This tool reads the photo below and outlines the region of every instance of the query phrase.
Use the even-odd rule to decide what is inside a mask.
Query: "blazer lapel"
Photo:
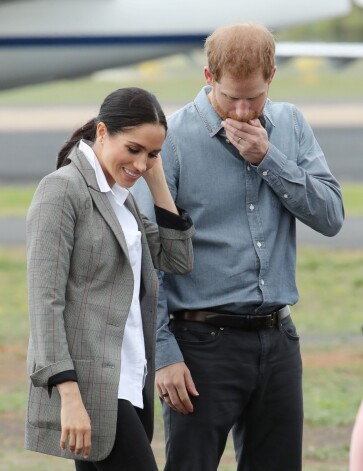
[[[135,218],[138,225],[139,231],[141,232],[142,254],[142,267],[144,267],[146,262],[147,266],[149,261],[148,259],[146,260],[145,254],[148,254],[149,250],[147,239],[141,217],[141,215],[138,210],[134,201],[133,197],[130,193],[126,199],[125,204],[125,205]]]
[[[144,226],[142,221],[142,217],[136,205],[133,197],[131,193],[130,193],[125,201],[125,205],[134,216],[138,224],[139,229],[141,233],[142,253],[141,280],[142,283],[141,288],[144,292],[149,291],[153,296],[155,293],[158,288],[158,280],[151,256],[146,234]]]
[[[146,236],[144,227],[142,221],[141,215],[139,212],[132,195],[131,196],[131,192],[126,199],[125,204],[125,205],[135,218],[138,225],[139,230],[141,233],[142,252],[143,256],[143,262],[145,262],[144,255],[146,253],[148,253],[149,249]]]
[[[76,146],[68,158],[75,164],[77,168],[83,176],[87,184],[91,196],[100,213],[107,223],[114,234],[121,247],[128,258],[128,250],[125,238],[118,220],[106,194],[101,192],[98,186],[95,172],[87,159],[79,149]]]

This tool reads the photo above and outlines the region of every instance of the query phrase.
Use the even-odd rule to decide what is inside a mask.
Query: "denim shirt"
[[[207,96],[210,88],[205,86],[193,101],[168,118],[168,134],[161,153],[168,185],[177,204],[189,212],[197,231],[193,238],[194,268],[190,274],[180,276],[165,274],[160,294],[156,360],[157,369],[172,363],[184,360],[174,337],[168,327],[169,313],[181,309],[213,308],[232,313],[267,313],[277,306],[295,304],[299,298],[295,280],[296,264],[296,218],[322,234],[333,237],[343,225],[344,213],[340,186],[329,170],[325,157],[309,125],[296,107],[288,103],[277,103],[267,100],[263,113],[269,138],[268,152],[258,166],[253,166],[243,159],[236,148],[227,142],[220,118],[211,105]],[[152,216],[152,201],[146,185],[138,182],[133,192],[142,211]]]

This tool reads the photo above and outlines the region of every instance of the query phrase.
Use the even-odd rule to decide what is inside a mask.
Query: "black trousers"
[[[172,321],[171,328],[176,337],[199,393],[199,397],[193,398],[194,412],[188,415],[175,412],[164,403],[163,408],[167,456],[165,471],[216,471],[227,441],[228,434],[232,429],[236,453],[237,471],[301,471],[302,459],[303,404],[302,399],[302,366],[298,336],[293,321],[289,317],[281,321],[278,327],[262,330],[223,329],[202,323],[183,321]]]
[[[158,470],[152,450],[144,428],[135,407],[128,401],[119,399],[118,404],[117,426],[115,442],[110,454],[106,459],[96,462],[91,462],[79,460],[75,460],[75,467],[77,471],[156,471]]]

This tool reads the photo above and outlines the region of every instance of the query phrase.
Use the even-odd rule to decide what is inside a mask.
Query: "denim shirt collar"
[[[198,113],[199,113],[201,119],[205,125],[209,133],[210,137],[214,137],[216,134],[220,133],[224,134],[224,129],[221,124],[221,118],[214,109],[211,104],[208,98],[208,95],[213,88],[210,86],[205,86],[198,94],[194,101],[194,104]],[[263,113],[264,116],[271,126],[275,127],[275,125],[270,114],[269,109],[270,100],[267,98],[265,105]],[[267,131],[269,131],[269,126],[267,123]]]
[[[267,99],[264,108],[263,112],[263,116],[264,116],[266,120],[266,125],[268,120],[271,126],[276,127],[276,125],[274,122],[269,109],[272,102],[271,101],[268,97]],[[266,127],[268,131],[268,124]]]
[[[196,109],[199,114],[202,121],[205,125],[209,133],[210,137],[213,137],[224,128],[221,125],[221,118],[214,109],[211,104],[208,97],[209,92],[213,89],[209,86],[205,86],[198,94],[194,101]]]

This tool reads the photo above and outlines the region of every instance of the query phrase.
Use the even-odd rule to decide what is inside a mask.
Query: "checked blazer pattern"
[[[37,188],[27,216],[28,292],[29,301],[30,332],[27,367],[30,378],[25,445],[28,449],[58,456],[74,459],[74,454],[60,449],[60,397],[56,387],[48,392],[48,379],[54,375],[69,370],[75,370],[84,404],[91,418],[92,436],[91,461],[98,461],[107,457],[113,447],[116,425],[122,336],[132,300],[133,278],[125,238],[119,223],[106,195],[99,190],[93,168],[79,149],[75,148],[70,155],[71,163],[44,178]],[[142,262],[140,299],[148,370],[144,392],[143,423],[150,439],[152,438],[153,420],[154,367],[158,282],[155,269],[182,274],[192,270],[193,258],[191,238],[194,233],[194,227],[181,231],[159,227],[140,214],[130,193],[125,203],[136,219],[142,235]]]

